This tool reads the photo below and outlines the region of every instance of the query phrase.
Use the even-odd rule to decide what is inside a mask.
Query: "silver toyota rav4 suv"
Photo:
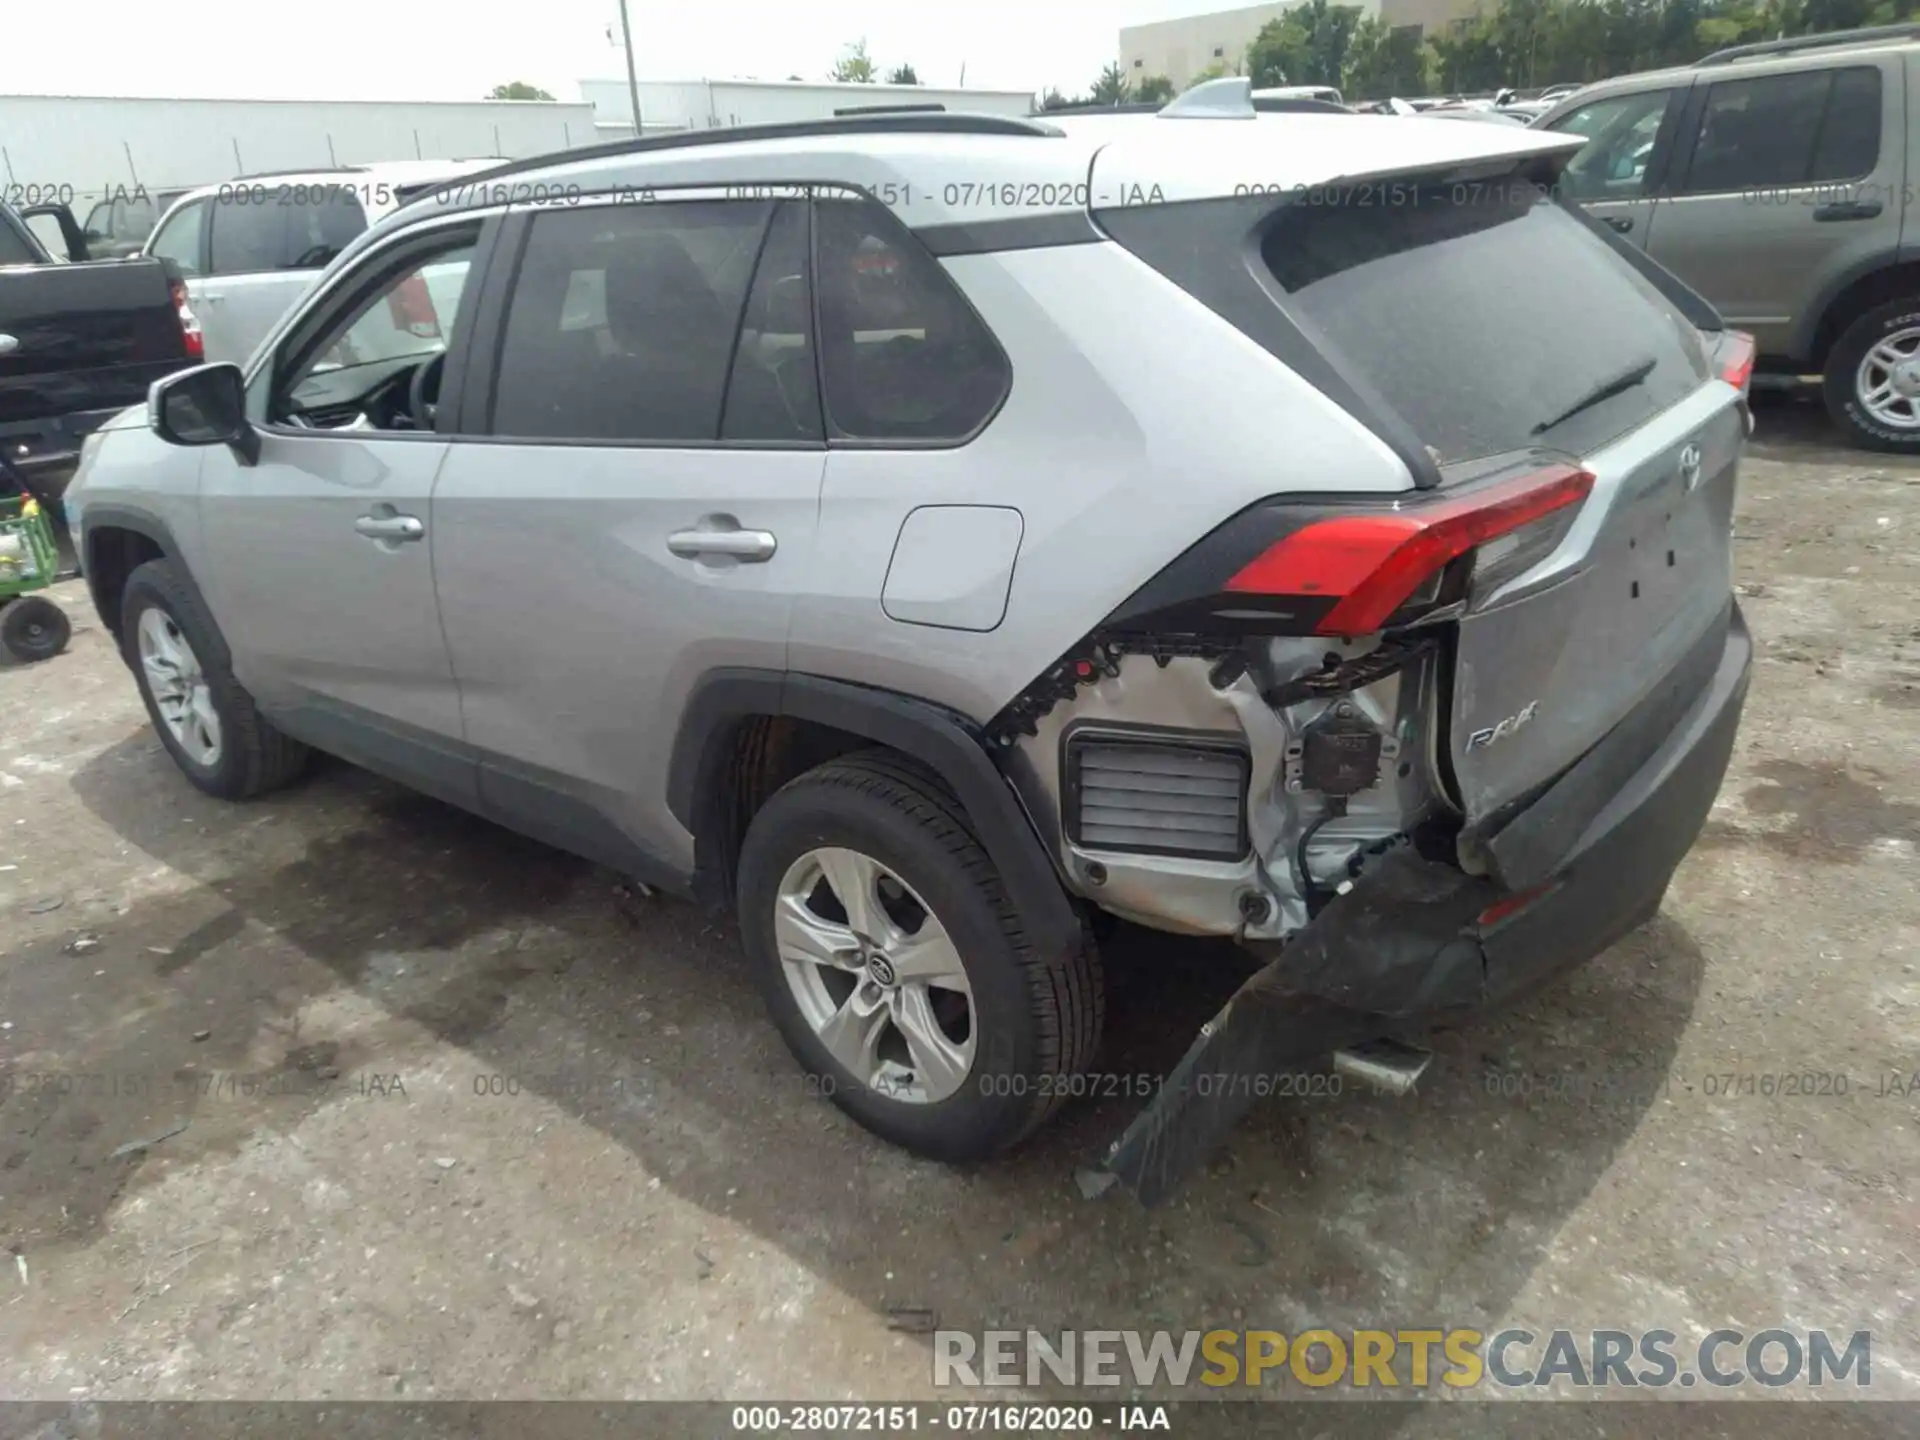
[[[88,582],[173,760],[201,790],[238,800],[292,781],[313,746],[669,890],[732,907],[775,1024],[838,1104],[886,1139],[948,1161],[981,1158],[1030,1133],[1100,1063],[1102,914],[1177,934],[1233,937],[1265,961],[1102,1161],[1146,1200],[1160,1198],[1282,1065],[1345,1050],[1397,1074],[1420,1030],[1503,998],[1597,952],[1653,913],[1720,785],[1746,691],[1750,647],[1729,583],[1730,516],[1745,433],[1746,338],[1610,231],[1554,198],[1555,171],[1580,140],[1519,129],[1332,114],[1265,115],[1221,102],[1182,112],[1045,122],[918,112],[646,140],[512,166],[414,203],[352,243],[252,359],[180,373],[92,443],[70,494]],[[453,290],[458,303],[394,354],[392,308]]]

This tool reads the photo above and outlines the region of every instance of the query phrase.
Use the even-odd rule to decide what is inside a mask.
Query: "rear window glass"
[[[1410,425],[1443,465],[1541,445],[1579,453],[1605,443],[1686,394],[1707,375],[1696,333],[1675,308],[1578,218],[1525,182],[1496,180],[1395,191],[1395,205],[1296,204],[1280,210],[1263,241],[1263,258],[1297,314],[1322,333],[1331,351]]]

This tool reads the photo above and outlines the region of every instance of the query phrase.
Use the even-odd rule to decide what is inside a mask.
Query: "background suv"
[[[187,192],[163,215],[140,253],[171,259],[186,278],[191,304],[200,321],[207,360],[243,361],[274,323],[351,240],[434,184],[498,166],[497,158],[471,160],[392,162],[316,171],[253,175]]]
[[[1826,406],[1854,443],[1874,449],[1920,453],[1920,223],[1911,168],[1920,123],[1920,27],[1902,26],[1740,46],[1712,54],[1690,67],[1627,76],[1585,87],[1539,119],[1538,127],[1589,137],[1564,174],[1568,194],[1715,304],[1729,323],[1756,336],[1761,370],[1822,376]]]
[[[1729,534],[1750,347],[1672,278],[1550,193],[1572,139],[1517,129],[1325,113],[1258,115],[1239,80],[1239,108],[1033,121],[925,113],[675,136],[510,167],[416,203],[352,243],[247,366],[210,365],[155,386],[146,427],[129,420],[91,447],[74,491],[89,585],[174,760],[201,789],[238,799],[290,781],[313,745],[653,883],[733,908],[774,1022],[825,1093],[875,1131],[930,1156],[971,1160],[1017,1140],[1089,1081],[1104,1013],[1095,918],[1237,939],[1265,961],[1108,1158],[1144,1196],[1158,1196],[1253,1098],[1252,1075],[1489,1003],[1593,954],[1652,913],[1718,789],[1744,697],[1749,647],[1730,589]],[[390,310],[425,287],[458,296],[437,327],[396,348]]]

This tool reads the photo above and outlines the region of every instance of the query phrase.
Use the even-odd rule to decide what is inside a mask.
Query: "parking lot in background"
[[[13,1397],[724,1397],[730,1400],[932,1396],[929,1329],[1452,1326],[1569,1329],[1778,1324],[1874,1331],[1874,1392],[1920,1399],[1915,1320],[1920,1151],[1920,464],[1839,449],[1817,405],[1765,404],[1745,470],[1735,538],[1740,593],[1759,647],[1752,697],[1720,803],[1652,925],[1513,1012],[1438,1039],[1439,1058],[1413,1098],[1268,1099],[1164,1211],[1079,1195],[1072,1170],[1125,1123],[1137,1099],[1085,1100],[1003,1162],[966,1174],[915,1160],[862,1132],[810,1088],[763,1017],[729,924],[337,763],[268,800],[230,807],[193,791],[164,753],[78,582],[56,590],[78,629],[70,652],[38,667],[0,669],[0,1242],[0,1392]],[[1232,949],[1125,931],[1114,945],[1108,1074],[1162,1072],[1245,971]]]

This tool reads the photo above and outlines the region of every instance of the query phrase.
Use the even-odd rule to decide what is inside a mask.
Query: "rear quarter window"
[[[1262,258],[1287,295],[1287,305],[1335,360],[1402,417],[1443,465],[1542,445],[1578,453],[1602,445],[1684,396],[1708,374],[1696,331],[1660,292],[1642,278],[1578,217],[1533,183],[1503,180],[1390,189],[1393,205],[1339,204],[1337,194],[1281,208],[1262,239]],[[1644,368],[1646,373],[1618,394],[1561,419],[1596,389]]]

